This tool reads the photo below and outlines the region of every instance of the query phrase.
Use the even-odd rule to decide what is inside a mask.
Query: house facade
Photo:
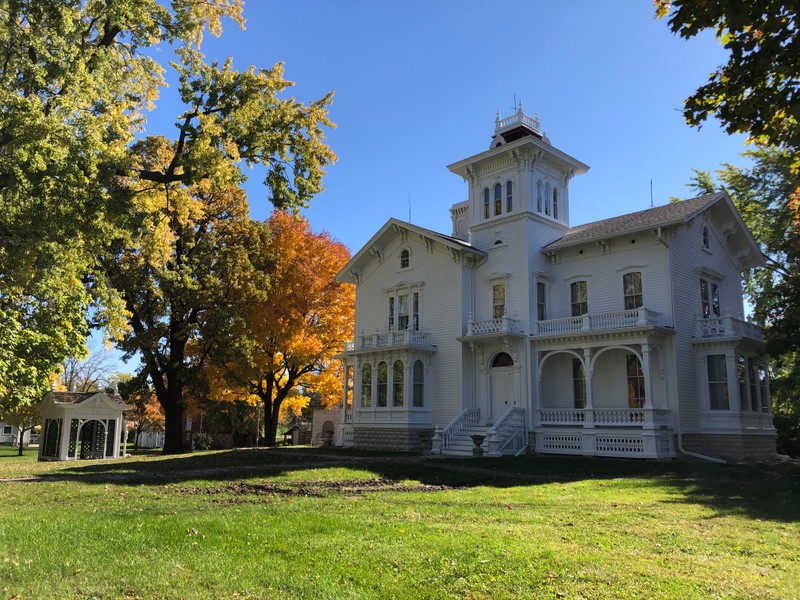
[[[435,453],[466,454],[483,438],[482,447],[489,455],[536,453],[664,458],[685,454],[733,461],[766,459],[776,456],[762,329],[745,319],[741,272],[763,264],[759,249],[726,193],[712,194],[571,228],[569,181],[590,167],[554,147],[541,131],[539,120],[520,109],[510,118],[497,118],[489,149],[448,166],[468,184],[468,200],[451,206],[452,232],[448,236],[391,218],[355,255],[336,278],[356,285],[355,337],[341,356],[346,368],[345,398],[340,443],[362,448],[431,451]]]

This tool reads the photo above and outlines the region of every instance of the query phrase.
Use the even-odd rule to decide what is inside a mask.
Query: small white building
[[[19,444],[19,427],[11,424],[0,421],[0,445],[6,445],[15,446]],[[31,437],[31,431],[27,429],[23,435],[23,446],[27,447],[30,443]]]
[[[119,396],[98,392],[80,393],[51,391],[44,396],[41,406],[43,424],[39,448],[39,460],[66,460],[119,458],[121,442],[124,437],[124,426],[123,412],[132,408],[125,404]]]
[[[418,450],[466,455],[473,445],[470,435],[482,435],[488,455],[539,453],[661,458],[693,453],[733,461],[768,459],[776,455],[762,329],[744,318],[742,271],[764,264],[761,252],[726,193],[713,194],[571,228],[570,215],[584,200],[571,198],[568,183],[590,167],[554,147],[541,132],[539,120],[520,110],[505,120],[498,116],[489,149],[448,166],[468,184],[468,199],[450,207],[453,230],[449,236],[391,218],[353,257],[336,278],[356,285],[355,339],[341,356],[346,366],[345,398],[353,396],[352,410],[343,410],[339,437],[358,448]]]

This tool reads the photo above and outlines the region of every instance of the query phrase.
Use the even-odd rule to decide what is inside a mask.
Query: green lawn
[[[198,453],[177,457],[136,456],[116,461],[37,463],[33,452],[20,459],[7,448],[0,449],[0,478],[29,478],[0,484],[0,597],[9,598],[800,598],[800,464],[744,466],[544,457],[462,460],[290,448]]]

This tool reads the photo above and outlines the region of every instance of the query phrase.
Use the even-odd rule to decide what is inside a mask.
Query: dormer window
[[[490,192],[488,188],[485,188],[483,192],[484,216],[484,218],[489,218],[490,214]]]
[[[400,268],[405,269],[409,268],[410,264],[410,251],[407,249],[403,249],[400,254]]]
[[[502,214],[502,188],[501,184],[497,183],[494,187],[494,215],[497,216]]]
[[[506,182],[506,212],[511,212],[513,207],[513,185],[511,181]]]

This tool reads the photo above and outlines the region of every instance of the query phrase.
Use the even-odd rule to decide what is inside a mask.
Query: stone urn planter
[[[482,446],[483,440],[484,442],[486,436],[482,435],[476,435],[478,434],[470,436],[475,446],[472,450],[472,455],[478,457],[483,456],[484,452]]]

